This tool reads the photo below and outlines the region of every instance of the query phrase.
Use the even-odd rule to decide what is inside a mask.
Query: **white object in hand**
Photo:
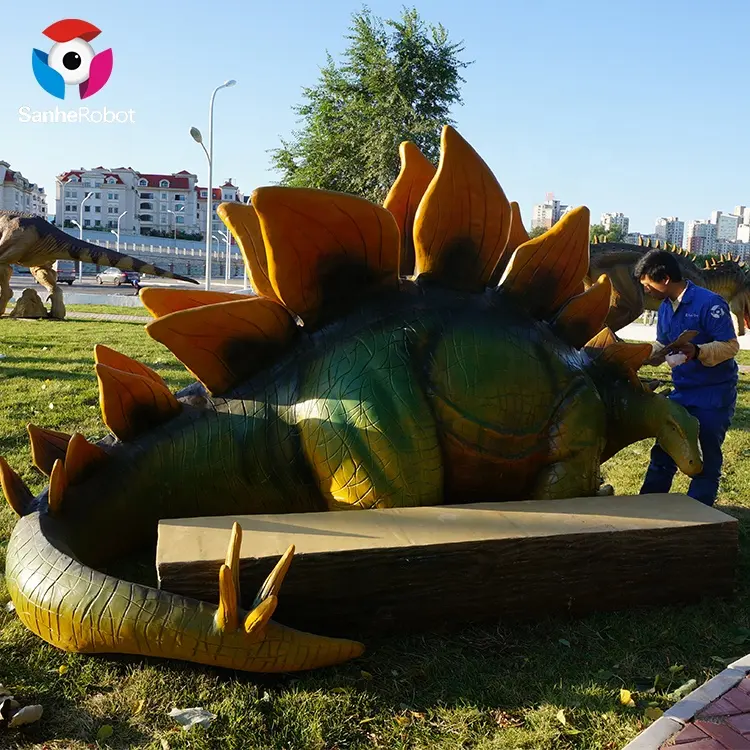
[[[670,368],[673,368],[683,364],[687,361],[687,357],[684,353],[680,352],[678,353],[670,354],[666,356],[666,361]]]

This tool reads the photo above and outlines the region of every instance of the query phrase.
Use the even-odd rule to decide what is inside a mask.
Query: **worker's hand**
[[[687,343],[672,349],[670,353],[682,353],[687,357],[687,361],[690,361],[696,358],[697,352],[695,345],[691,343]]]

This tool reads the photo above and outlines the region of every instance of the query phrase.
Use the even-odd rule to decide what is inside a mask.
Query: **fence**
[[[119,244],[119,252],[179,274],[194,277],[205,277],[205,248],[168,247],[140,242],[121,242]],[[211,252],[211,278],[225,278],[226,258],[226,249]],[[244,262],[238,250],[233,247],[230,256],[230,278],[242,278],[244,274]],[[117,242],[95,238],[86,238],[90,242],[98,246],[113,250],[117,249]],[[83,263],[84,274],[94,274],[98,271],[96,265]]]

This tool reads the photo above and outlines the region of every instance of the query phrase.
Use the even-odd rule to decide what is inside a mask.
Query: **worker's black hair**
[[[676,282],[682,281],[683,277],[681,268],[674,254],[665,250],[652,250],[639,260],[636,265],[634,271],[635,278],[640,279],[647,276],[654,281],[662,283],[669,279],[669,281]]]

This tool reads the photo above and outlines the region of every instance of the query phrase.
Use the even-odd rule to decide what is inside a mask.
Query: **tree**
[[[401,19],[382,21],[365,8],[354,15],[348,38],[349,44],[339,65],[329,54],[317,85],[303,89],[304,103],[293,108],[303,121],[301,130],[295,131],[290,141],[282,140],[282,146],[272,151],[272,163],[281,173],[281,185],[310,187],[352,193],[381,204],[400,170],[398,148],[401,141],[412,140],[433,163],[438,162],[441,130],[444,124],[454,124],[449,115],[451,105],[462,103],[459,87],[463,80],[459,71],[471,64],[458,59],[464,46],[451,42],[443,25],[426,26],[415,9],[402,11]]]
[[[532,228],[528,233],[530,239],[533,239],[545,233],[548,230],[542,226],[537,226]]]
[[[622,242],[625,235],[622,226],[616,225],[612,225],[610,229],[606,230],[602,224],[595,224],[590,227],[590,240],[604,236],[607,242]]]

